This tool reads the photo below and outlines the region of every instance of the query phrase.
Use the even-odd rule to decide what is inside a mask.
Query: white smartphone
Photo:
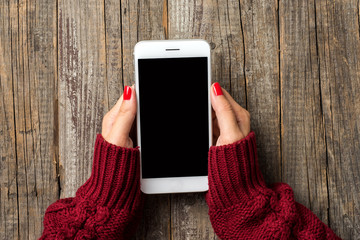
[[[137,141],[139,146],[141,162],[141,190],[148,194],[194,192],[208,191],[208,152],[212,142],[212,125],[210,95],[211,73],[210,46],[205,40],[155,40],[138,42],[134,49],[135,71],[135,81],[137,101]]]

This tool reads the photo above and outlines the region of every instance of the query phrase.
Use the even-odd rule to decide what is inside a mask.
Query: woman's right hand
[[[250,132],[250,115],[248,111],[240,106],[230,95],[227,91],[220,86],[218,82],[211,85],[211,91],[210,95],[211,99],[211,103],[216,116],[213,117],[213,126],[214,144],[216,141],[216,146],[220,146],[224,145],[231,144],[238,141],[247,136]]]
[[[134,87],[125,86],[123,95],[119,99],[113,108],[104,116],[102,124],[102,135],[104,139],[108,142],[117,146],[128,148],[133,148],[133,141],[129,136],[136,114],[137,108],[136,97]]]

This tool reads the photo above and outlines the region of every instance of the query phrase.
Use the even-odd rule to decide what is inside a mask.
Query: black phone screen
[[[142,178],[184,177],[195,176],[207,176],[209,141],[209,124],[208,97],[208,61],[207,57],[192,57],[190,58],[172,58],[138,59],[139,108],[140,114],[142,174]]]

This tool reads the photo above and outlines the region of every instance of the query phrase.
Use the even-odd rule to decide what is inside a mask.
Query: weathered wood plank
[[[244,65],[243,40],[239,7],[238,1],[191,1],[183,0],[181,1],[169,1],[168,5],[169,13],[168,15],[169,19],[168,26],[169,38],[174,39],[196,39],[198,38],[207,40],[211,47],[212,51],[211,55],[212,59],[212,82],[217,81],[234,96],[234,97],[242,106],[246,107],[245,83],[244,74]]]
[[[93,0],[89,1],[59,1],[58,31],[59,65],[59,141],[60,163],[61,197],[67,197],[74,196],[77,189],[80,186],[87,180],[91,172],[93,154],[93,150],[96,134],[101,132],[101,127],[102,119],[105,113],[104,105],[108,104],[105,95],[106,90],[104,82],[106,69],[104,1]]]
[[[143,215],[141,222],[136,234],[133,239],[143,239],[150,240],[154,239],[165,240],[172,239],[171,234],[170,212],[171,208],[170,194],[164,194],[160,195],[145,195],[146,198]]]
[[[279,12],[280,35],[281,103],[281,109],[283,176],[283,181],[287,183],[293,188],[296,200],[311,209],[323,222],[328,223],[328,203],[326,153],[325,133],[323,119],[321,101],[321,92],[319,80],[319,65],[317,51],[317,43],[315,9],[314,1],[280,1]]]
[[[278,17],[278,7],[276,1],[262,1],[258,0],[254,1],[241,0],[241,22],[244,38],[244,72],[246,80],[246,98],[247,108],[251,116],[251,129],[255,131],[258,149],[259,165],[267,183],[272,183],[281,181],[280,114],[279,58],[278,45],[279,40]]]
[[[56,82],[57,78],[56,47],[56,2],[44,0],[38,1],[4,1],[0,2],[1,20],[0,62],[1,102],[1,159],[0,166],[1,188],[0,216],[1,221],[0,230],[2,239],[35,239],[41,235],[43,215],[48,205],[56,200],[58,196],[57,165],[57,134],[56,94],[57,89]]]
[[[322,105],[325,125],[326,147],[328,169],[329,215],[330,227],[344,239],[359,239],[360,233],[360,190],[359,186],[360,180],[360,163],[359,159],[360,153],[360,90],[360,63],[359,12],[359,1],[324,1],[315,2],[318,51],[320,66],[320,78]]]
[[[122,46],[122,66],[123,76],[122,81],[124,85],[130,85],[134,84],[134,63],[133,50],[135,45],[138,41],[155,39],[153,40],[166,39],[166,33],[167,22],[166,11],[167,13],[166,1],[161,0],[151,1],[137,1],[123,0],[121,3],[121,14]],[[150,239],[163,240],[171,239],[170,218],[170,195],[166,194],[167,195],[152,195],[146,196],[146,201],[143,218],[135,237],[135,239]]]
[[[135,44],[139,41],[144,40],[154,40],[165,39],[166,35],[166,26],[162,25],[167,21],[163,21],[166,16],[164,13],[166,5],[163,0],[149,1],[139,1],[139,2],[128,0],[121,0],[122,16],[122,31],[123,53],[123,79],[124,85],[130,85],[134,84],[134,63],[133,52]]]
[[[122,44],[122,31],[121,6],[120,1],[116,0],[106,0],[104,2],[105,14],[104,12],[105,20],[105,30],[106,52],[106,68],[105,85],[107,92],[105,98],[106,112],[112,108],[115,104],[121,95],[123,87],[122,52],[123,51]]]
[[[237,101],[244,106],[246,106],[245,84],[243,63],[244,59],[243,50],[243,40],[241,25],[239,3],[238,1],[168,1],[168,30],[169,38],[176,39],[185,39],[200,38],[208,41],[212,49],[212,82],[217,81],[232,94]],[[204,198],[204,194],[200,193],[198,194],[192,194],[174,195],[172,199],[172,230],[174,239],[212,239],[217,238],[213,230],[209,219],[207,206]]]
[[[212,45],[213,81],[219,81],[243,107],[247,107],[252,116],[252,128],[257,135],[260,166],[268,183],[286,181],[293,187],[297,200],[307,206],[344,239],[358,239],[360,235],[360,206],[359,173],[360,140],[359,135],[360,117],[360,72],[359,1],[352,0],[340,1],[280,1],[240,0],[178,1],[168,0],[146,1],[115,0],[95,1],[8,0],[0,2],[0,215],[0,239],[34,239],[41,235],[43,215],[46,208],[59,197],[58,164],[60,160],[61,197],[74,196],[76,190],[90,175],[95,134],[101,131],[101,119],[121,94],[123,85],[134,84],[133,48],[137,41],[147,39],[204,38]],[[134,239],[216,239],[207,215],[207,207],[202,193],[148,196],[141,226]]]
[[[189,193],[187,194],[173,194],[171,204],[171,230],[173,239],[219,239],[214,232],[208,217],[208,206],[205,200],[205,193]]]
[[[19,239],[18,199],[17,178],[16,134],[15,123],[14,94],[14,89],[13,70],[16,67],[11,64],[16,63],[16,58],[12,56],[12,41],[17,40],[18,25],[17,18],[18,14],[17,9],[15,4],[8,1],[2,1],[0,4],[0,59],[0,152],[0,232],[2,233],[1,240],[10,239]]]

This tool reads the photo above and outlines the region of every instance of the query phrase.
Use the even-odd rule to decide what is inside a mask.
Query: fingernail
[[[220,85],[217,81],[213,86],[213,90],[216,96],[224,95],[223,94],[223,93]]]
[[[131,96],[131,91],[132,93],[131,87],[127,86],[125,86],[123,96],[123,100],[130,100]]]

